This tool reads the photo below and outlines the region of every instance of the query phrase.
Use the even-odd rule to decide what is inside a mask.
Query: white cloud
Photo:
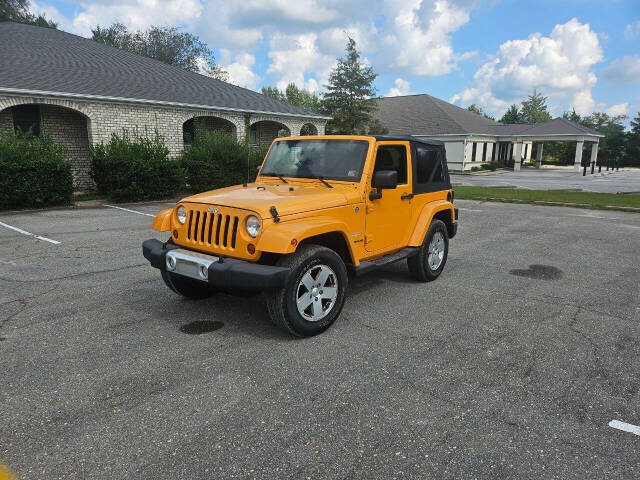
[[[228,81],[235,85],[251,89],[255,89],[262,78],[253,71],[252,68],[255,63],[255,57],[248,53],[236,55],[233,62],[229,62],[230,54],[228,50],[223,50],[221,55],[220,64],[224,70],[228,73]]]
[[[625,103],[617,104],[613,105],[607,109],[605,113],[606,113],[610,116],[614,117],[616,116],[625,115],[625,117],[628,113],[628,102],[623,102]]]
[[[298,86],[315,92],[326,82],[331,69],[335,62],[335,58],[320,51],[317,45],[317,34],[312,33],[293,36],[289,35],[275,35],[271,40],[268,56],[272,60],[266,72],[276,79],[276,86],[282,90],[290,83],[294,83]],[[314,75],[309,75],[310,71]]]
[[[602,73],[603,78],[609,82],[617,84],[634,83],[640,82],[640,56],[626,56],[621,59],[614,60]]]
[[[637,37],[640,37],[640,18],[634,21],[630,24],[627,25],[624,33],[625,37],[627,40],[631,40]]]
[[[552,107],[560,105],[565,109],[575,108],[577,112],[583,114],[590,113],[595,105],[591,92],[598,79],[591,68],[602,60],[602,50],[597,33],[593,32],[588,24],[583,24],[574,18],[563,24],[556,25],[548,37],[538,33],[533,34],[523,40],[510,40],[501,45],[498,52],[490,58],[476,71],[472,84],[466,89],[453,96],[451,101],[464,105],[476,102],[487,110],[498,113],[505,110],[511,103],[518,103],[535,89],[547,96]]]
[[[394,83],[396,85],[390,89],[384,97],[402,96],[410,94],[410,83],[402,78],[397,78]]]
[[[234,70],[238,80],[247,84],[258,81],[248,73],[254,66],[247,68],[247,58],[237,61],[245,53],[257,56],[264,46],[268,48],[267,83],[282,86],[292,81],[302,88],[322,89],[337,57],[343,55],[348,35],[355,39],[364,59],[374,64],[375,71],[381,74],[432,76],[443,75],[457,68],[458,64],[471,58],[476,52],[454,51],[450,36],[468,22],[477,0],[386,0],[378,2],[367,0],[295,0],[273,0],[267,3],[261,0],[228,1],[224,0],[80,0],[73,15],[67,18],[43,3],[51,0],[37,0],[65,30],[88,36],[97,25],[106,26],[115,21],[121,22],[131,29],[145,29],[152,25],[166,25],[180,27],[197,35],[216,50],[226,49],[234,60],[225,65],[228,70]]]
[[[456,67],[457,59],[470,59],[470,52],[456,55],[451,44],[450,34],[456,31],[469,21],[469,9],[454,4],[446,0],[438,0],[433,2],[419,1],[407,1],[405,5],[398,9],[393,22],[393,27],[382,40],[383,50],[388,52],[394,58],[390,62],[390,67],[395,70],[404,71],[414,75],[425,76],[436,76],[448,73]]]
[[[91,29],[98,25],[103,26],[109,25],[115,21],[119,21],[134,30],[145,29],[152,25],[189,26],[202,15],[202,5],[199,0],[123,0],[119,1],[101,0],[86,0],[79,2],[78,9],[72,18],[65,17],[54,7],[47,4],[38,4],[34,11],[46,13],[65,30],[83,36],[91,37]]]

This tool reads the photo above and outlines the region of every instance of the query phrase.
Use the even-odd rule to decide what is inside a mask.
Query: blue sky
[[[199,36],[213,48],[217,59],[229,73],[231,82],[256,90],[265,85],[284,85],[291,82],[320,93],[337,56],[343,53],[347,33],[355,38],[364,58],[379,75],[376,84],[380,96],[427,93],[465,107],[474,102],[499,118],[510,103],[517,103],[535,88],[548,96],[552,114],[559,115],[572,108],[583,114],[597,111],[634,116],[640,109],[640,0],[564,0],[528,2],[512,0],[295,0],[243,0],[87,0],[79,2],[64,0],[37,0],[31,7],[55,19],[63,30],[89,37],[91,28],[118,20],[133,29],[145,28],[152,24],[176,26]]]

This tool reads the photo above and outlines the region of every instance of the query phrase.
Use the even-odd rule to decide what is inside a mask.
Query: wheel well
[[[309,237],[300,242],[299,246],[305,244],[311,244],[320,245],[333,250],[338,253],[346,264],[352,264],[353,262],[348,245],[342,233],[336,231]]]
[[[445,223],[449,237],[453,236],[453,228],[452,213],[450,209],[445,209],[447,210],[442,210],[438,212],[434,215],[433,219],[438,219]]]

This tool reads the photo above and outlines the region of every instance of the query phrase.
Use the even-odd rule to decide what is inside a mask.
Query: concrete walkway
[[[588,170],[586,176],[582,176],[582,170],[578,173],[571,167],[548,167],[540,169],[525,168],[517,172],[513,171],[499,171],[488,174],[473,174],[467,175],[451,174],[452,185],[465,186],[506,187],[538,190],[577,189],[588,191],[606,193],[640,193],[640,169],[629,169],[611,172],[602,171],[599,175],[597,171],[592,176]]]

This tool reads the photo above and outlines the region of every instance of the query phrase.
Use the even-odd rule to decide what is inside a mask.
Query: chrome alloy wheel
[[[329,267],[325,265],[314,265],[305,272],[298,285],[296,291],[296,300],[298,312],[306,321],[317,322],[323,319],[329,313],[336,303],[338,295],[338,281],[335,272]]]
[[[444,257],[445,249],[445,241],[442,232],[436,231],[433,236],[429,244],[428,249],[428,258],[427,260],[429,267],[432,271],[436,271],[442,263]]]

